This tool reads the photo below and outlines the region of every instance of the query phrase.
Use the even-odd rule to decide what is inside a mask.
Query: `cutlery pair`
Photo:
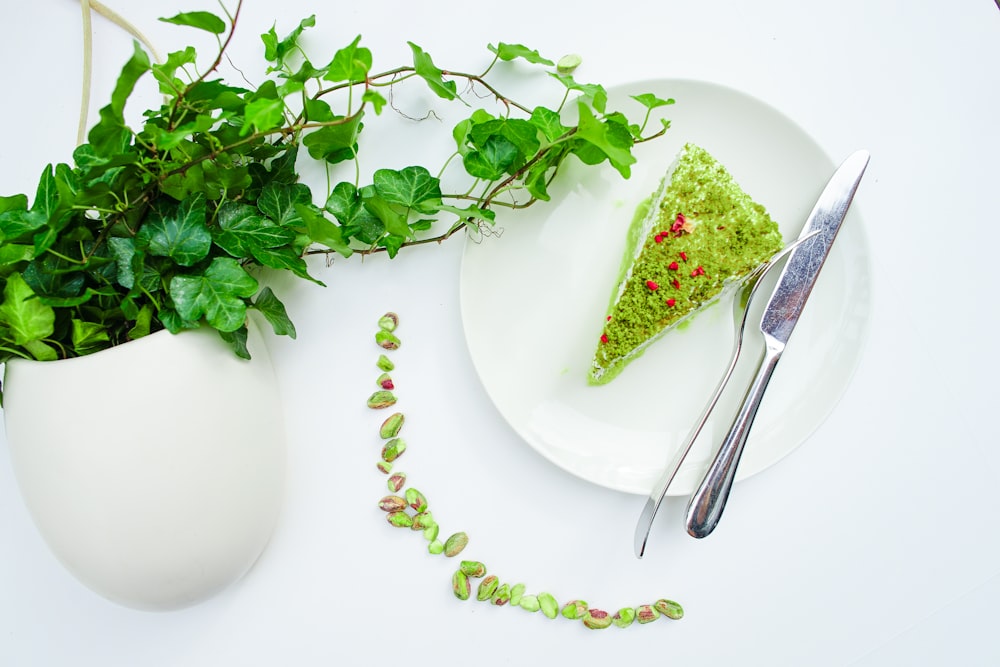
[[[870,158],[868,151],[859,150],[845,160],[831,178],[809,216],[798,239],[747,277],[734,297],[734,319],[737,325],[730,363],[711,399],[683,445],[652,490],[638,521],[635,534],[635,553],[640,559],[644,554],[652,523],[669,487],[723,392],[743,351],[742,341],[751,303],[763,276],[787,256],[786,262],[765,308],[758,327],[766,345],[757,372],[748,388],[730,428],[702,480],[691,497],[686,512],[686,530],[692,537],[703,538],[714,530],[720,519],[734,481],[737,467],[766,388],[825,261],[856,192]]]

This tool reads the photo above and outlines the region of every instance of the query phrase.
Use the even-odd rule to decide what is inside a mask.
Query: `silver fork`
[[[735,329],[734,342],[729,364],[716,389],[682,447],[676,452],[673,460],[652,490],[639,518],[635,532],[634,543],[635,552],[638,559],[643,557],[653,520],[665,497],[668,489],[682,466],[683,462],[715,407],[735,368],[740,356],[750,305],[764,276],[794,249],[818,232],[813,233],[798,239],[774,255],[766,262],[757,267],[736,286],[732,304]]]

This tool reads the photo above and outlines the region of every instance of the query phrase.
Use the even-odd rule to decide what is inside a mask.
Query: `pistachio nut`
[[[541,606],[537,596],[532,594],[525,594],[519,599],[518,606],[527,611],[532,612],[536,612],[540,610]]]
[[[487,575],[480,583],[477,590],[477,600],[482,601],[490,600],[496,591],[500,583],[497,576],[493,575]]]
[[[455,596],[461,600],[467,600],[470,596],[470,584],[468,576],[461,570],[456,570],[452,578],[452,586]]]
[[[396,495],[386,495],[378,503],[380,509],[386,512],[395,512],[403,510],[408,506],[405,499]]]
[[[395,350],[399,348],[401,344],[400,340],[394,333],[384,330],[379,330],[376,334],[375,338],[378,345],[383,348],[389,350]]]
[[[486,573],[486,566],[480,561],[462,560],[460,564],[460,568],[467,576],[475,578],[483,577]]]
[[[622,628],[628,627],[630,625],[636,620],[636,612],[634,608],[630,607],[625,607],[620,609],[612,616],[612,620],[615,625]]]
[[[609,627],[612,623],[612,617],[608,612],[598,609],[589,609],[583,617],[583,624],[590,629],[604,629]]]
[[[564,605],[561,611],[562,616],[568,619],[582,619],[588,610],[588,604],[582,600],[572,600]]]
[[[524,595],[526,587],[523,583],[519,583],[512,586],[510,590],[510,601],[513,607],[514,606],[518,605],[522,596]]]
[[[440,540],[434,539],[428,545],[428,553],[436,555],[443,553],[444,547]]]
[[[384,314],[378,321],[378,325],[380,329],[390,332],[395,330],[399,322],[399,316],[394,312],[391,311]]]
[[[392,511],[387,514],[387,520],[392,526],[403,528],[408,528],[412,526],[413,518],[404,511],[400,510],[398,511]]]
[[[661,613],[651,605],[641,605],[636,608],[636,620],[641,624],[652,622],[658,619]]]
[[[453,534],[445,541],[444,548],[444,554],[448,557],[453,557],[462,551],[468,545],[468,535],[464,532],[458,532]]]
[[[383,460],[377,462],[376,466],[379,471],[385,474],[389,474],[393,468],[393,464]]]
[[[550,594],[546,592],[538,594],[537,598],[542,612],[547,618],[554,619],[558,615],[559,609],[557,600]]]
[[[379,434],[382,439],[390,439],[397,436],[403,425],[405,418],[403,414],[399,412],[396,412],[388,417],[382,424],[379,430]]]
[[[397,437],[390,440],[384,445],[381,451],[381,456],[384,461],[390,463],[394,461],[403,454],[406,448],[406,442],[402,439]]]
[[[388,373],[382,373],[376,380],[376,384],[382,389],[387,390],[391,390],[395,389],[394,384],[391,377]]]
[[[439,534],[439,527],[437,523],[432,523],[432,524],[423,529],[423,537],[427,540],[431,542],[436,542]],[[443,550],[443,544],[442,546],[442,552]]]
[[[383,409],[395,404],[397,399],[393,392],[385,389],[374,392],[367,401],[368,407],[372,409]]]
[[[426,510],[418,512],[414,516],[414,521],[413,530],[423,530],[436,523],[431,512]],[[407,498],[408,506],[412,506],[409,502],[409,498]]]
[[[393,492],[398,492],[405,486],[406,478],[406,473],[398,472],[393,474],[388,478],[387,483],[388,489]]]
[[[510,600],[510,593],[508,584],[502,583],[493,594],[490,599],[491,604],[498,606],[505,606]]]
[[[659,599],[652,606],[664,616],[670,619],[675,620],[681,619],[684,614],[683,609],[680,604],[674,601],[666,599]]]
[[[405,499],[409,506],[419,513],[424,512],[428,506],[425,496],[418,490],[412,487],[405,490]]]
[[[388,372],[394,370],[395,366],[393,362],[384,354],[380,354],[376,363],[377,367],[384,372]]]
[[[582,57],[577,54],[567,54],[559,59],[557,63],[557,72],[562,75],[571,74],[582,62]]]

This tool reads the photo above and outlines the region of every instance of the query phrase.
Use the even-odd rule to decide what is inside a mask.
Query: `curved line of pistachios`
[[[499,606],[509,605],[530,612],[540,612],[551,620],[560,615],[570,620],[580,620],[588,629],[603,629],[614,625],[623,629],[636,622],[646,624],[663,616],[670,619],[681,619],[684,613],[682,606],[673,600],[660,599],[654,603],[622,608],[613,614],[600,609],[592,608],[583,600],[571,600],[561,607],[553,596],[546,592],[535,594],[528,593],[524,584],[509,585],[493,574],[487,574],[486,566],[480,561],[462,559],[451,580],[453,594],[460,600],[467,600],[473,595],[471,579],[481,579],[474,594],[477,600]],[[456,532],[443,541],[439,537],[439,526],[430,511],[425,495],[411,486],[406,489],[407,479],[405,473],[393,470],[395,463],[406,450],[406,442],[399,435],[404,422],[403,413],[393,412],[380,426],[379,435],[383,442],[377,469],[388,477],[387,485],[390,493],[381,498],[377,506],[386,513],[387,522],[394,527],[421,531],[428,543],[428,553],[453,557],[459,555],[469,543],[466,532]],[[396,366],[383,352],[375,363],[380,372],[376,382],[378,389],[368,397],[368,408],[379,410],[394,406],[397,401],[394,384],[390,373]],[[389,311],[379,319],[375,342],[382,350],[393,351],[402,344],[395,331],[399,322],[398,314]]]

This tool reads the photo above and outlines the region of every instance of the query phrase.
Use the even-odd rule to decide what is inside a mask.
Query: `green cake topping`
[[[727,284],[746,275],[781,249],[782,239],[778,227],[764,208],[743,191],[723,166],[702,148],[688,143],[680,153],[658,189],[633,221],[622,263],[621,274],[595,354],[589,378],[590,384],[605,384],[615,377],[654,340],[718,298]]]

